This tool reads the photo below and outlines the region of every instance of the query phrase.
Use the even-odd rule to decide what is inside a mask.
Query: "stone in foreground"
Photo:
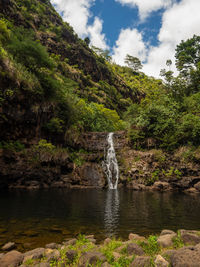
[[[200,267],[200,250],[198,247],[194,247],[190,246],[192,247],[184,247],[176,251],[176,252],[171,258],[171,263],[172,267]]]
[[[157,255],[156,259],[155,260],[155,266],[158,267],[168,267],[169,265],[169,264],[161,255]]]
[[[106,261],[106,258],[102,253],[98,252],[85,252],[80,258],[78,267],[85,267],[90,265],[94,265],[98,262],[102,262],[102,263]]]
[[[17,251],[13,250],[14,251],[11,251],[7,253],[1,258],[0,262],[0,266],[3,267],[15,267],[19,266],[22,262],[24,257],[23,258],[23,254]]]
[[[148,256],[139,256],[135,258],[135,259],[130,266],[131,267],[149,267],[153,266],[151,264],[151,258]]]

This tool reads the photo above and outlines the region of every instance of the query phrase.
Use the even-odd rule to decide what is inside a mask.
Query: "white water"
[[[107,177],[109,189],[117,189],[119,176],[119,170],[117,161],[114,147],[113,138],[113,133],[109,133],[107,138],[108,148],[106,158],[104,162],[103,163],[104,169],[105,167],[105,172]]]

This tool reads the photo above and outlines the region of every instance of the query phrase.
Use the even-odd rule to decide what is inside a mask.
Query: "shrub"
[[[4,141],[0,142],[0,147],[1,149],[5,149],[10,150],[14,152],[18,152],[24,150],[25,148],[24,144],[23,144],[19,141],[13,141],[5,142],[7,141]]]

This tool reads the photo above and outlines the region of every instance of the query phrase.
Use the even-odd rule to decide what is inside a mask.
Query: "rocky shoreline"
[[[200,267],[200,231],[184,230],[183,229],[176,232],[169,230],[162,230],[159,236],[154,236],[152,235],[148,237],[141,236],[137,234],[130,233],[127,241],[123,241],[116,239],[107,238],[101,243],[97,245],[94,235],[90,235],[86,236],[80,235],[76,238],[65,240],[60,244],[53,243],[45,245],[45,248],[38,248],[22,253],[16,250],[15,242],[10,242],[4,245],[1,249],[2,253],[0,253],[0,267],[15,267],[19,266],[23,267],[30,266],[44,267],[59,266],[74,266],[81,267],[98,266],[107,267],[111,266],[134,267],[187,267]]]

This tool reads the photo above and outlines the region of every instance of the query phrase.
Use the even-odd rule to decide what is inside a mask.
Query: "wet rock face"
[[[88,132],[90,133],[85,133],[83,134],[81,144],[83,148],[89,151],[103,151],[106,149],[107,145],[107,141],[108,133],[106,132]],[[126,143],[126,133],[123,131],[118,131],[120,132],[115,132],[113,136],[114,144],[116,150],[123,148]]]

